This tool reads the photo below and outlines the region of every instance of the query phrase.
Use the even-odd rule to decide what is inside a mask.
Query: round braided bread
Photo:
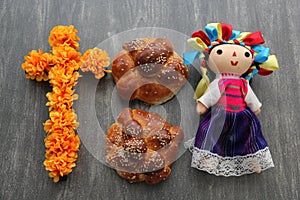
[[[122,98],[128,100],[138,99],[149,104],[160,104],[166,102],[174,96],[186,82],[188,75],[188,68],[184,65],[181,57],[175,53],[173,44],[167,38],[139,38],[131,41],[127,43],[123,44],[123,50],[116,55],[112,62],[112,75],[117,85],[117,91]]]
[[[156,184],[166,179],[171,173],[170,164],[174,162],[178,154],[178,145],[183,139],[183,130],[178,126],[171,126],[169,122],[156,113],[135,109],[125,108],[119,115],[116,122],[112,124],[107,133],[106,138],[106,149],[107,153],[106,160],[109,165],[116,169],[120,176],[132,182],[139,182],[144,181],[149,184]]]

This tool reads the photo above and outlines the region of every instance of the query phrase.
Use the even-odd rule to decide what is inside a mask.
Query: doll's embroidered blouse
[[[230,74],[222,74],[216,74],[216,79],[209,85],[208,89],[204,95],[197,100],[208,108],[216,105],[224,109],[229,112],[239,112],[245,110],[248,106],[253,113],[258,110],[262,105],[254,93],[249,84],[246,80],[236,75]]]

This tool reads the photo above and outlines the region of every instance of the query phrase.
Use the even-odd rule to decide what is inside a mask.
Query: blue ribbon
[[[258,75],[258,69],[255,68],[252,72],[252,77],[254,77],[257,73]]]
[[[215,41],[218,37],[218,30],[216,28],[207,26],[206,25],[205,30],[211,42]]]
[[[263,51],[265,48],[264,46],[260,45],[254,45],[250,47],[254,50],[254,51],[259,52]]]
[[[252,73],[251,77],[250,75],[248,75],[244,78],[249,81],[256,75],[258,74],[258,69],[255,68],[252,72]]]
[[[241,32],[236,30],[233,30],[232,33],[231,38],[230,36],[229,40],[234,40],[239,36]]]
[[[201,53],[200,51],[196,51],[194,52],[187,52],[183,53],[184,65],[189,65],[193,63],[195,59],[196,60],[200,55]]]
[[[250,47],[254,50],[254,51],[258,53],[255,57],[254,60],[256,62],[261,63],[265,62],[268,58],[270,51],[270,49],[268,48],[263,47],[265,46],[259,45],[254,45]]]

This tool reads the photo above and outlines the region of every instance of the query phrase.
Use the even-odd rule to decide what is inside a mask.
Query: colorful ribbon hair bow
[[[192,34],[192,38],[188,39],[188,44],[198,51],[192,52],[185,52],[183,56],[184,60],[184,64],[188,65],[193,63],[195,59],[201,59],[204,57],[203,52],[209,53],[212,48],[217,45],[222,44],[236,44],[241,45],[247,48],[252,52],[254,57],[254,61],[253,65],[246,74],[248,74],[244,77],[248,80],[252,79],[256,74],[263,75],[269,75],[274,71],[278,69],[278,63],[275,55],[270,55],[270,49],[263,46],[264,40],[262,35],[260,31],[254,32],[242,32],[235,30],[233,30],[231,25],[222,23],[209,23],[205,28],[205,32],[201,30],[196,31]]]

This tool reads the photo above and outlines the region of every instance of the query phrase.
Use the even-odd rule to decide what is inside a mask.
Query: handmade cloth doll
[[[189,45],[199,51],[184,53],[185,64],[191,64],[195,59],[199,58],[203,61],[201,63],[202,78],[196,89],[195,96],[197,100],[197,113],[204,114],[199,126],[192,148],[192,167],[202,170],[215,175],[230,176],[239,176],[255,172],[258,173],[271,167],[274,167],[271,155],[266,141],[262,133],[260,122],[256,116],[260,111],[262,105],[254,93],[249,84],[249,80],[257,74],[264,75],[268,75],[278,68],[277,58],[273,55],[269,55],[269,49],[262,46],[264,42],[263,38],[260,32],[241,32],[233,30],[231,25],[220,23],[210,23],[205,28],[205,32],[200,30],[192,34],[192,38],[188,40]],[[209,84],[206,65],[216,74],[216,79]]]

